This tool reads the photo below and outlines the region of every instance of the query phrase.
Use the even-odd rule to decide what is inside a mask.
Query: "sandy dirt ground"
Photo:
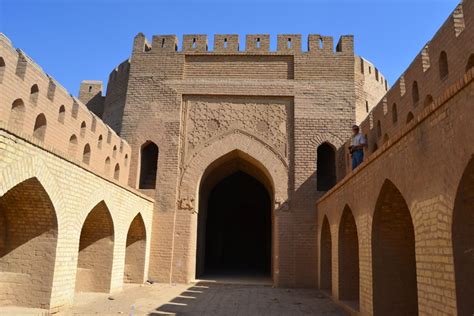
[[[76,299],[73,307],[55,315],[61,316],[68,315],[148,315],[152,316],[165,315],[283,315],[323,315],[327,316],[346,315],[332,301],[324,296],[318,290],[302,289],[291,289],[273,288],[267,285],[224,284],[214,282],[202,281],[194,284],[183,285],[157,284],[127,287],[120,293],[113,295],[94,293],[81,293],[76,295]]]
[[[305,289],[292,289],[274,288],[267,284],[259,283],[254,284],[226,283],[207,281],[201,281],[191,284],[161,284],[127,285],[122,292],[113,295],[100,293],[77,293],[72,307],[55,314],[53,316],[86,315],[146,315],[150,316],[171,315],[221,315],[225,316],[256,315],[312,315],[339,316],[347,315],[329,299],[317,290]],[[48,311],[37,309],[29,309],[14,307],[0,307],[0,315],[28,316],[49,315]]]

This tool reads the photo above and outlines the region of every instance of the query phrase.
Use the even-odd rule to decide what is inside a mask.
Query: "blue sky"
[[[414,57],[442,24],[457,4],[458,0],[308,0],[223,0],[219,1],[183,0],[0,0],[0,31],[5,33],[13,42],[15,46],[22,49],[72,93],[77,96],[80,81],[86,79],[106,81],[110,71],[130,55],[133,38],[137,32],[142,32],[150,39],[153,34],[177,34],[181,40],[181,34],[208,34],[211,48],[214,33],[238,33],[243,48],[245,34],[260,33],[271,33],[272,48],[275,49],[276,34],[282,33],[321,34],[335,36],[335,43],[341,34],[354,34],[356,53],[373,62],[392,84],[406,68]]]

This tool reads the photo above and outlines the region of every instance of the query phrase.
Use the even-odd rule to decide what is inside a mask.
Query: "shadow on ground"
[[[323,315],[327,316],[338,315],[347,315],[324,295],[320,292],[316,290],[304,289],[289,289],[275,288],[265,285],[224,284],[204,281],[206,282],[199,282],[189,288],[165,304],[158,307],[155,311],[148,314],[149,316],[170,315],[292,315]]]

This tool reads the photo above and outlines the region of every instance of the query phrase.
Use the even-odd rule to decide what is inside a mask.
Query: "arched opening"
[[[474,159],[471,159],[467,166],[459,183],[454,204],[452,228],[452,237],[455,275],[456,293],[458,315],[471,315],[474,310],[474,250],[474,177]]]
[[[49,308],[53,279],[56,253],[57,233],[58,229],[56,216],[54,207],[47,193],[39,181],[35,178],[31,178],[20,183],[0,197],[0,304],[21,306],[35,308]]]
[[[415,251],[415,240],[414,229],[409,209],[402,195],[392,182],[385,180],[377,200],[372,225],[372,262],[374,315],[418,315],[418,308]]]
[[[318,146],[317,151],[317,189],[319,191],[326,191],[332,188],[336,183],[336,175],[335,148],[330,144],[325,142]]]
[[[31,104],[36,105],[38,100],[39,92],[39,88],[37,84],[33,84],[30,90],[30,100]]]
[[[128,154],[125,154],[124,159],[124,165],[127,166],[128,166]]]
[[[344,209],[341,219],[339,229],[339,300],[349,301],[354,308],[359,309],[359,251],[357,227],[354,217],[350,208],[347,205]]]
[[[139,189],[154,189],[156,186],[157,171],[158,157],[159,152],[158,147],[155,143],[149,141],[144,144],[141,149],[140,162],[140,170]]]
[[[471,54],[468,59],[468,61],[466,65],[466,69],[465,70],[466,72],[472,69],[473,67],[474,69],[474,54]]]
[[[120,178],[120,165],[118,163],[115,165],[114,172],[114,178],[115,180],[119,180]]]
[[[448,60],[447,53],[444,51],[443,50],[440,54],[439,59],[439,74],[441,79],[443,79],[448,76],[449,71],[448,64]]]
[[[384,143],[388,142],[389,138],[388,134],[386,133],[385,135],[384,133],[383,142]]]
[[[87,143],[84,147],[83,153],[82,160],[83,163],[88,164],[90,163],[91,151],[90,145],[88,144]]]
[[[234,277],[261,277],[268,278],[271,274],[271,234],[272,228],[271,183],[264,170],[250,157],[239,151],[233,151],[217,160],[208,167],[204,173],[200,186],[199,195],[199,204],[197,250],[196,274],[198,277],[204,275],[211,276],[216,274]]]
[[[407,124],[411,122],[414,118],[414,116],[412,112],[409,112],[407,115],[406,122]]]
[[[146,231],[143,219],[139,212],[134,218],[129,228],[127,235],[125,258],[124,281],[126,283],[143,283],[144,281],[145,258],[146,252]]]
[[[86,132],[86,124],[84,120],[81,124],[80,131],[80,136],[83,137],[85,136]]]
[[[66,110],[64,105],[61,105],[58,112],[58,120],[60,123],[64,123],[65,116],[66,114]]]
[[[104,168],[104,172],[106,176],[109,176],[110,172],[111,165],[111,161],[110,157],[108,157],[105,159]]]
[[[382,136],[382,132],[381,123],[379,119],[377,122],[377,137],[381,137]]]
[[[78,144],[78,140],[76,135],[72,135],[69,140],[68,151],[69,155],[73,157],[76,155]]]
[[[97,146],[100,150],[102,147],[103,140],[103,136],[101,135],[99,135],[97,145]]]
[[[0,57],[0,83],[4,82],[3,81],[3,78],[6,66],[5,62],[3,58],[4,57]]]
[[[24,103],[22,99],[16,99],[12,104],[9,120],[9,125],[13,126],[20,129],[22,127],[23,123],[24,117],[26,110]]]
[[[419,100],[419,90],[418,86],[417,81],[414,81],[412,87],[412,95],[413,105],[414,103],[415,107]]]
[[[397,106],[395,102],[392,106],[392,123],[397,123],[398,119],[398,117]]]
[[[115,158],[116,158],[117,151],[117,147],[115,144],[113,147],[112,157]]]
[[[425,98],[424,103],[424,107],[426,107],[430,106],[433,102],[434,101],[432,95],[428,94]]]
[[[33,136],[37,139],[41,141],[44,141],[46,135],[47,123],[45,115],[41,113],[41,114],[38,115],[35,121],[35,123],[33,131]]]
[[[114,228],[112,218],[106,204],[102,201],[93,208],[86,218],[81,231],[79,247],[78,264],[76,279],[76,292],[108,292],[110,289],[113,258],[114,242]]]
[[[332,288],[332,247],[331,234],[330,229],[329,222],[326,215],[323,220],[321,231],[320,252],[320,289],[325,290],[331,292]]]

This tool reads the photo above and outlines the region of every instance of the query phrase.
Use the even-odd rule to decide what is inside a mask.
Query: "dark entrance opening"
[[[219,275],[248,277],[253,276],[270,276],[271,272],[271,199],[266,187],[257,179],[245,172],[234,169],[231,173],[226,167],[227,171],[216,170],[212,173],[218,173],[217,177],[211,176],[212,181],[206,181],[201,189],[200,196],[200,202],[199,225],[196,275],[199,277],[203,275]]]

